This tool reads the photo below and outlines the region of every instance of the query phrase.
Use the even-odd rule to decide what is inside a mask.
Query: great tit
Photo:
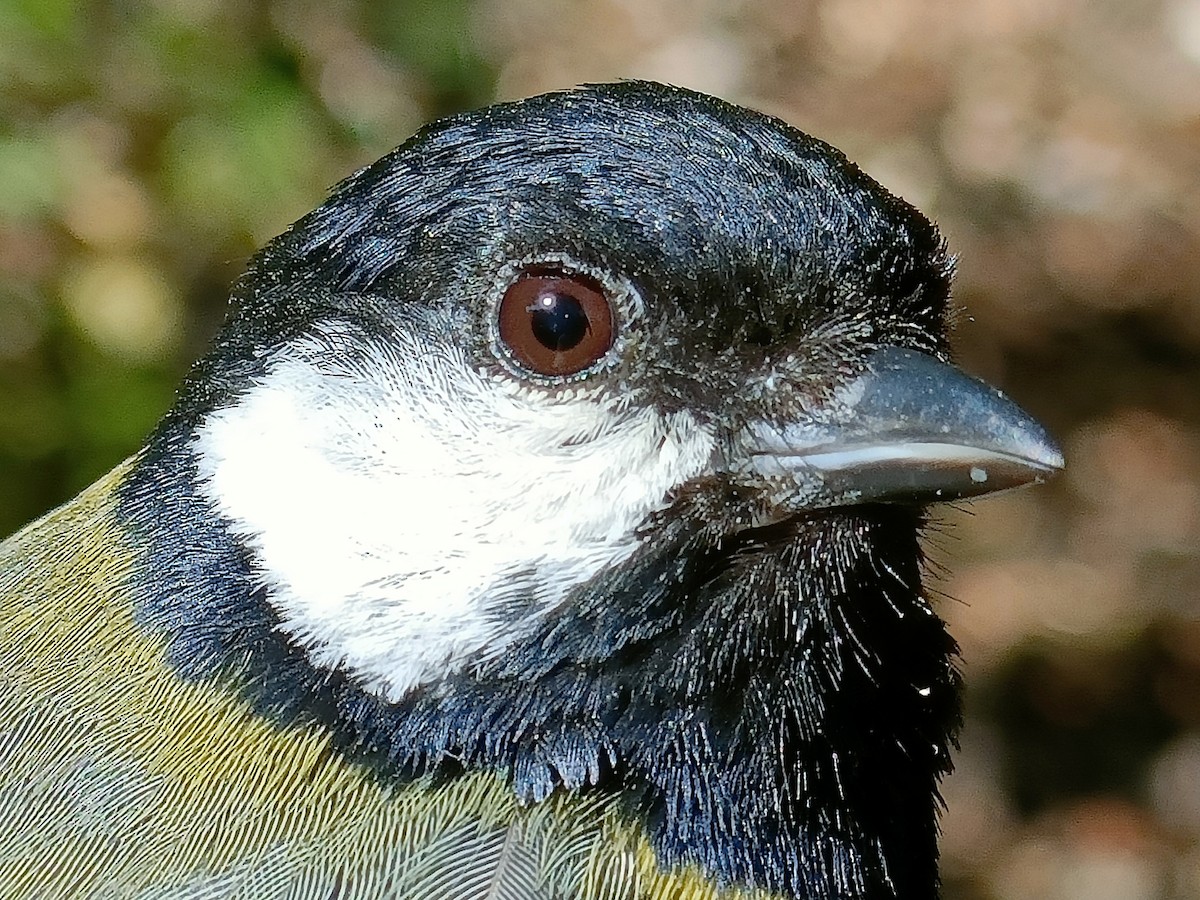
[[[948,364],[947,315],[952,263],[936,227],[829,147],[777,120],[687,90],[629,81],[537,96],[438,121],[334,189],[329,200],[263,249],[234,290],[230,317],[141,451],[73,500],[0,545],[0,897],[15,898],[393,900],[667,900],[933,898],[937,891],[937,791],[959,716],[955,645],[922,588],[921,532],[927,504],[1043,480],[1063,464],[1045,431],[998,392]]]

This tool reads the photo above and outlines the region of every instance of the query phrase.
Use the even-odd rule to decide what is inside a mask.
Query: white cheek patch
[[[669,415],[580,395],[558,395],[480,374],[453,348],[410,340],[407,345],[372,348],[367,363],[348,364],[325,342],[312,339],[285,349],[255,387],[204,421],[195,440],[203,490],[248,546],[285,631],[307,648],[315,662],[353,673],[367,688],[395,701],[418,685],[438,680],[479,654],[492,656],[523,636],[576,586],[629,555],[638,544],[634,530],[650,512],[662,506],[670,490],[709,468],[715,444],[711,434],[686,413]]]

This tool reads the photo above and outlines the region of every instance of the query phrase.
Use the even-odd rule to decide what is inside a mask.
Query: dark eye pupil
[[[547,349],[557,352],[564,352],[577,346],[587,334],[589,329],[588,319],[581,303],[570,295],[556,291],[545,291],[538,294],[534,301],[527,309],[530,316],[530,324],[534,337]]]

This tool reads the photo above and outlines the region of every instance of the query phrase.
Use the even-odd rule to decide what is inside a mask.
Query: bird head
[[[699,863],[721,880],[794,893],[832,877],[848,897],[932,879],[935,790],[957,714],[953,645],[922,594],[918,534],[924,504],[1040,480],[1062,464],[1046,433],[1008,400],[946,361],[951,262],[936,227],[825,144],[772,119],[685,90],[628,82],[536,97],[440,121],[337,187],[327,202],[268,245],[236,288],[232,315],[146,450],[128,493],[128,517],[156,547],[158,594],[145,616],[168,633],[178,666],[198,678],[237,663],[249,688],[273,704],[325,718],[401,772],[456,765],[504,770],[524,799],[612,784],[626,793],[666,863]],[[183,542],[160,536],[163,515],[189,533]]]

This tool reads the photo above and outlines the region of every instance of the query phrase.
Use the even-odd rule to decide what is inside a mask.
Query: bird
[[[1061,452],[1043,427],[1004,395],[950,362],[951,255],[936,225],[829,146],[778,119],[679,87],[625,80],[544,94],[447,117],[351,176],[253,258],[233,289],[228,318],[141,449],[78,496],[0,544],[0,898],[412,900],[900,900],[938,897],[938,783],[949,770],[960,717],[958,651],[925,586],[922,537],[932,505],[1044,481],[1064,466]]]

